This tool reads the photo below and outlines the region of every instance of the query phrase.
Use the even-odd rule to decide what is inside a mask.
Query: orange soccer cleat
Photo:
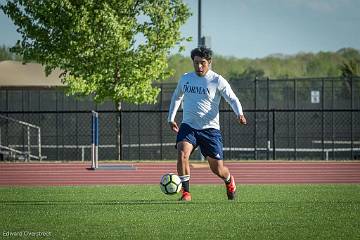
[[[191,201],[192,197],[191,199],[191,195],[190,192],[187,192],[182,189],[181,191],[182,193],[181,199],[180,197],[179,201],[182,201],[186,202]]]
[[[236,194],[236,186],[235,181],[233,176],[231,176],[230,181],[230,183],[226,184],[225,184],[227,191],[227,196],[229,200],[235,200]]]

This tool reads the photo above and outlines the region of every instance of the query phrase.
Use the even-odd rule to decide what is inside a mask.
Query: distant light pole
[[[201,28],[201,0],[198,0],[198,45],[199,47],[203,45],[202,39]]]

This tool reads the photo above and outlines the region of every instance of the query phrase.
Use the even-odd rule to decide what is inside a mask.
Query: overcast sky
[[[241,58],[261,58],[273,54],[295,54],[301,52],[335,51],[341,48],[348,47],[360,49],[360,0],[202,0],[202,34],[211,38],[211,46],[215,53],[224,56],[233,56]],[[184,0],[194,14],[182,28],[182,33],[184,37],[193,36],[193,41],[185,44],[187,49],[183,54],[188,55],[190,50],[197,46],[197,14],[198,0]],[[13,45],[20,36],[16,33],[16,28],[8,18],[0,10],[0,45]],[[1,4],[6,0],[0,0]]]

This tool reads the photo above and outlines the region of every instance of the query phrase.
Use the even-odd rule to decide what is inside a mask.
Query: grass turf
[[[230,203],[225,197],[224,187],[220,185],[191,185],[193,201],[188,203],[179,203],[175,200],[180,196],[166,196],[160,192],[159,186],[149,185],[123,186],[87,186],[65,187],[34,187],[30,188],[14,187],[0,187],[0,234],[2,239],[38,238],[45,239],[293,239],[360,239],[360,185],[238,185],[238,200]]]

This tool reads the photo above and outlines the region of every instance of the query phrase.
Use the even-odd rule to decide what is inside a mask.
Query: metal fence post
[[[294,117],[294,160],[298,159],[297,158],[297,110],[296,112],[297,104],[297,87],[296,80],[295,78],[293,83],[294,85]]]
[[[163,95],[163,83],[161,83],[160,88],[160,102],[159,106],[160,122],[159,120],[160,130],[159,132],[160,136],[160,159],[163,160],[163,118],[162,114],[163,116],[161,109],[162,111]]]
[[[118,109],[117,116],[117,136],[118,154],[118,160],[122,160],[122,109],[121,102],[119,102],[117,106],[117,111]]]
[[[138,147],[138,158],[140,161],[141,157],[141,144],[140,129],[141,126],[140,121],[140,106],[138,103],[137,107],[138,111],[137,116],[137,125],[138,123],[137,127]]]
[[[28,150],[27,155],[27,161],[30,161],[31,149],[31,141],[30,130],[30,126],[27,126],[27,152]]]
[[[269,94],[269,79],[267,76],[267,160],[270,160],[270,150],[271,146],[270,137],[270,115],[269,117],[270,112],[270,108],[269,99],[270,99]]]
[[[254,84],[254,106],[255,110],[254,115],[254,147],[254,159],[257,160],[257,87],[258,77],[255,77]]]
[[[331,139],[332,143],[332,160],[336,159],[335,158],[335,142],[334,144],[335,139],[334,124],[335,126],[334,121],[334,111],[333,113],[334,107],[334,79],[333,77],[331,82],[332,86],[331,84],[332,91],[332,95],[331,110],[332,108],[331,115],[332,126],[331,130],[332,129],[331,133],[332,135]]]
[[[275,124],[276,126],[276,114],[275,116],[276,110],[274,109],[272,110],[273,116],[273,120],[272,118],[273,122],[272,120],[273,124],[273,137],[272,135],[273,141],[273,160],[276,160],[276,129]]]
[[[92,163],[91,168],[93,169],[97,169],[98,167],[98,150],[99,138],[98,133],[99,135],[98,117],[98,112],[92,111],[92,118],[91,116],[92,122],[92,154],[91,159],[92,157]]]
[[[351,140],[351,154],[350,159],[353,160],[354,158],[354,151],[352,150],[354,150],[353,133],[354,128],[353,123],[354,119],[353,118],[353,111],[354,107],[353,98],[353,88],[354,90],[353,83],[353,78],[354,77],[350,76],[350,88],[351,94],[350,92],[351,102],[351,128],[350,132],[351,132],[350,136]]]
[[[39,160],[41,163],[42,159],[42,152],[41,137],[41,128],[38,128],[38,150]]]
[[[322,132],[322,136],[321,138],[323,161],[324,159],[328,160],[328,156],[326,156],[325,151],[325,144],[324,140],[325,136],[325,120],[324,122],[325,117],[325,113],[324,111],[325,105],[324,100],[325,102],[325,96],[324,98],[325,91],[324,82],[324,78],[322,78],[322,80],[321,101],[322,114],[321,123],[322,127],[321,128]]]

